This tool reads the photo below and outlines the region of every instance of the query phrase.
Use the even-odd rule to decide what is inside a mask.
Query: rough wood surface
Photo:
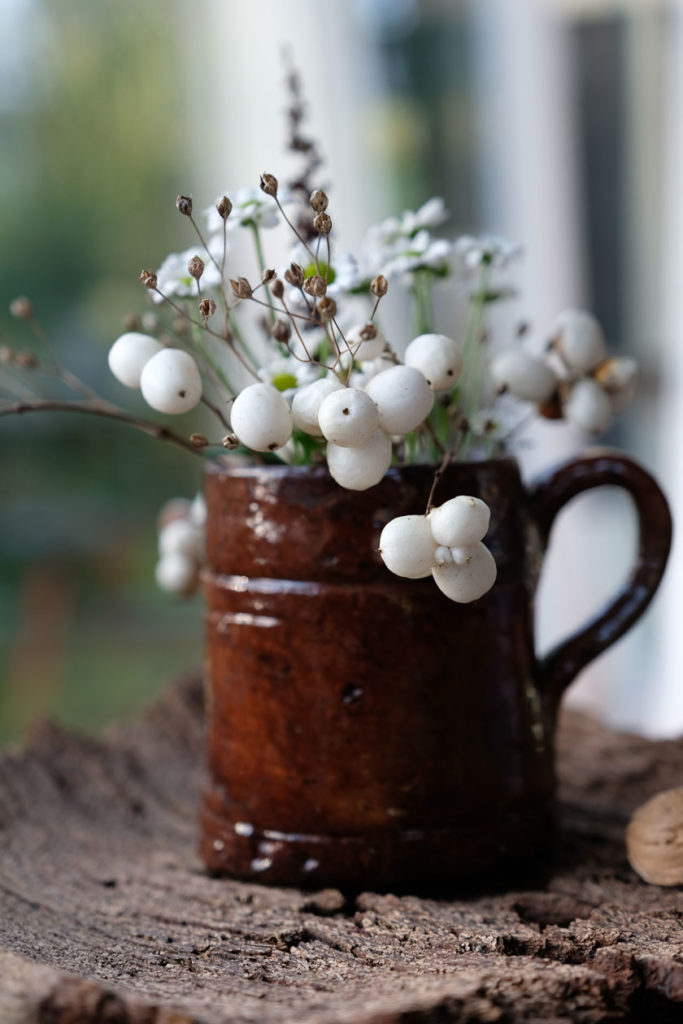
[[[560,734],[561,830],[559,849],[542,882],[505,891],[439,900],[367,893],[349,899],[330,889],[317,895],[207,878],[195,854],[195,821],[202,748],[202,706],[199,680],[189,680],[171,690],[141,722],[97,740],[80,738],[49,725],[38,729],[27,748],[0,758],[0,1021],[4,1024],[221,1024],[256,1021],[304,1024],[422,1024],[428,1022],[683,1021],[683,892],[643,885],[628,867],[623,847],[623,828],[633,808],[657,790],[683,782],[683,743],[656,743],[609,733],[581,715],[565,714]]]

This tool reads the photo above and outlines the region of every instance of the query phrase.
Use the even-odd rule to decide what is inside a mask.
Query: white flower
[[[275,356],[259,369],[259,376],[261,380],[272,385],[290,401],[299,387],[312,382],[321,376],[321,371],[319,367],[309,362],[302,362],[292,357],[286,356]]]
[[[521,254],[521,247],[497,236],[483,236],[479,237],[463,236],[454,241],[454,251],[461,261],[464,267],[468,270],[476,269],[486,263],[499,269],[504,269],[515,258]]]
[[[199,256],[206,265],[200,281],[201,291],[205,292],[220,285],[221,277],[219,272],[206,249],[199,245],[178,253],[172,253],[168,255],[157,272],[157,287],[159,292],[168,297],[182,297],[197,296],[197,281],[189,274],[188,263],[193,256]],[[156,292],[151,292],[154,303],[159,303],[163,301],[162,297]],[[215,259],[219,260],[214,246],[210,243],[211,249]]]
[[[279,211],[274,198],[268,195],[258,188],[242,188],[236,192],[226,193],[232,204],[232,210],[226,222],[227,230],[233,230],[238,226],[248,227],[269,228],[277,226],[279,219]],[[223,226],[223,221],[215,205],[208,208],[205,212],[209,232],[222,234]],[[278,197],[283,204],[291,200],[282,188],[278,193]]]
[[[412,237],[401,237],[386,251],[385,258],[377,271],[388,277],[400,275],[407,275],[422,269],[429,269],[439,272],[447,272],[453,247],[451,242],[445,239],[435,239],[425,228]]]
[[[404,211],[401,220],[401,234],[408,235],[413,235],[424,228],[434,228],[440,226],[449,219],[450,213],[446,208],[444,199],[440,197],[433,197],[428,200],[416,211]]]

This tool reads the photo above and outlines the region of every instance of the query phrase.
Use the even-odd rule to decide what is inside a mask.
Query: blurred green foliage
[[[25,324],[11,320],[7,306],[16,294],[28,294],[61,362],[120,403],[142,408],[138,396],[120,389],[106,371],[106,350],[121,330],[124,314],[146,309],[146,295],[136,279],[142,266],[158,266],[166,252],[189,245],[187,228],[174,209],[175,196],[191,182],[178,2],[169,0],[162,7],[125,0],[103,5],[76,0],[45,0],[28,4],[23,32],[25,80],[0,106],[0,341],[29,346],[32,338]],[[0,494],[0,740],[18,735],[35,714],[56,714],[75,724],[91,725],[132,709],[153,693],[165,676],[199,662],[201,643],[198,602],[174,606],[152,583],[157,509],[169,495],[194,493],[200,483],[200,462],[123,427],[86,417],[40,414],[0,421],[0,445],[4,486]]]

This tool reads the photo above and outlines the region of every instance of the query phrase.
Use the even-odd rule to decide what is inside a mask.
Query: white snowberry
[[[433,391],[439,391],[451,388],[459,378],[463,365],[463,347],[456,341],[446,336],[438,334],[423,334],[412,340],[405,351],[404,363],[420,371]]]
[[[435,544],[425,515],[406,515],[394,519],[387,523],[380,536],[379,553],[388,569],[393,573],[404,578],[417,579],[429,576],[435,561]]]
[[[514,396],[522,400],[540,403],[547,401],[555,391],[557,382],[554,374],[546,363],[521,349],[514,347],[499,353],[491,362],[491,374],[496,385],[500,388],[504,388]]]
[[[325,398],[333,392],[339,390],[344,386],[335,376],[327,376],[319,379],[298,389],[292,403],[292,411],[294,426],[298,429],[310,435],[317,436],[322,436],[318,418],[321,405]]]
[[[562,312],[556,319],[553,334],[556,339],[557,348],[570,368],[582,372],[592,371],[605,357],[605,344],[602,330],[597,320],[589,313],[583,310],[569,309]]]
[[[231,428],[242,444],[255,451],[275,451],[287,443],[291,436],[293,427],[293,419],[288,403],[281,393],[271,385],[266,383],[256,383],[246,387],[236,398],[232,406],[231,415]]]
[[[608,395],[602,387],[594,379],[586,378],[578,381],[572,386],[564,406],[564,414],[566,419],[575,426],[587,433],[594,434],[600,433],[607,429],[612,419],[612,404]]]
[[[159,533],[158,543],[160,556],[171,554],[179,554],[192,559],[199,563],[203,562],[204,550],[204,538],[202,529],[186,519],[176,519],[164,526]]]
[[[366,386],[366,391],[378,408],[380,424],[383,430],[390,435],[403,435],[416,428],[430,414],[434,401],[434,395],[422,373],[411,366],[397,365],[379,373],[370,380]]]
[[[383,430],[378,428],[363,446],[351,448],[328,443],[327,450],[327,460],[329,472],[339,485],[350,490],[364,490],[375,485],[383,478],[391,463],[392,453],[391,440]]]
[[[153,409],[166,414],[181,414],[189,411],[197,405],[202,396],[202,380],[195,361],[189,353],[179,349],[164,348],[147,361],[140,376],[140,386],[144,399]]]
[[[435,543],[450,548],[466,547],[475,544],[483,538],[488,531],[490,519],[490,510],[488,505],[480,499],[470,496],[460,495],[445,502],[442,506],[432,509],[427,517]]]
[[[495,560],[485,545],[480,542],[466,550],[464,564],[454,563],[433,567],[432,574],[439,589],[450,599],[459,603],[469,603],[478,599],[490,590],[496,580],[497,570]],[[458,561],[462,561],[461,555]]]
[[[318,419],[322,433],[329,442],[345,447],[358,447],[364,444],[379,426],[379,414],[375,404],[366,392],[353,388],[344,388],[334,391],[325,398],[320,407]]]
[[[155,576],[158,586],[163,590],[171,593],[185,596],[190,594],[196,589],[198,582],[198,575],[197,564],[193,559],[178,553],[170,553],[162,556],[155,567]]]
[[[346,340],[353,351],[354,358],[359,361],[371,361],[381,356],[386,346],[386,338],[373,323],[366,323],[352,327],[346,333]]]
[[[108,364],[113,375],[125,386],[131,388],[140,388],[140,375],[146,363],[164,347],[157,339],[145,334],[134,332],[122,334],[114,343],[108,352]]]

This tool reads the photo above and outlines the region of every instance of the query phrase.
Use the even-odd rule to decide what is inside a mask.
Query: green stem
[[[209,353],[207,348],[204,344],[201,335],[201,329],[192,324],[193,346],[198,352],[213,374],[226,390],[228,397],[234,397],[237,393],[226,374]]]
[[[266,269],[266,265],[264,252],[258,226],[254,223],[252,226],[252,233],[259,267],[262,275]],[[270,290],[267,285],[265,288],[266,294],[270,311],[271,321],[274,325],[277,320],[277,316]]]
[[[412,290],[414,303],[414,319],[416,334],[420,335],[433,332],[434,317],[433,312],[432,278],[429,271],[419,270],[414,273]]]
[[[489,264],[484,264],[481,269],[477,289],[474,296],[472,309],[465,342],[463,359],[464,363],[462,378],[462,392],[464,399],[464,414],[468,424],[461,442],[459,456],[463,460],[469,452],[474,437],[469,424],[473,415],[480,406],[485,366],[483,348],[481,339],[490,273]]]

